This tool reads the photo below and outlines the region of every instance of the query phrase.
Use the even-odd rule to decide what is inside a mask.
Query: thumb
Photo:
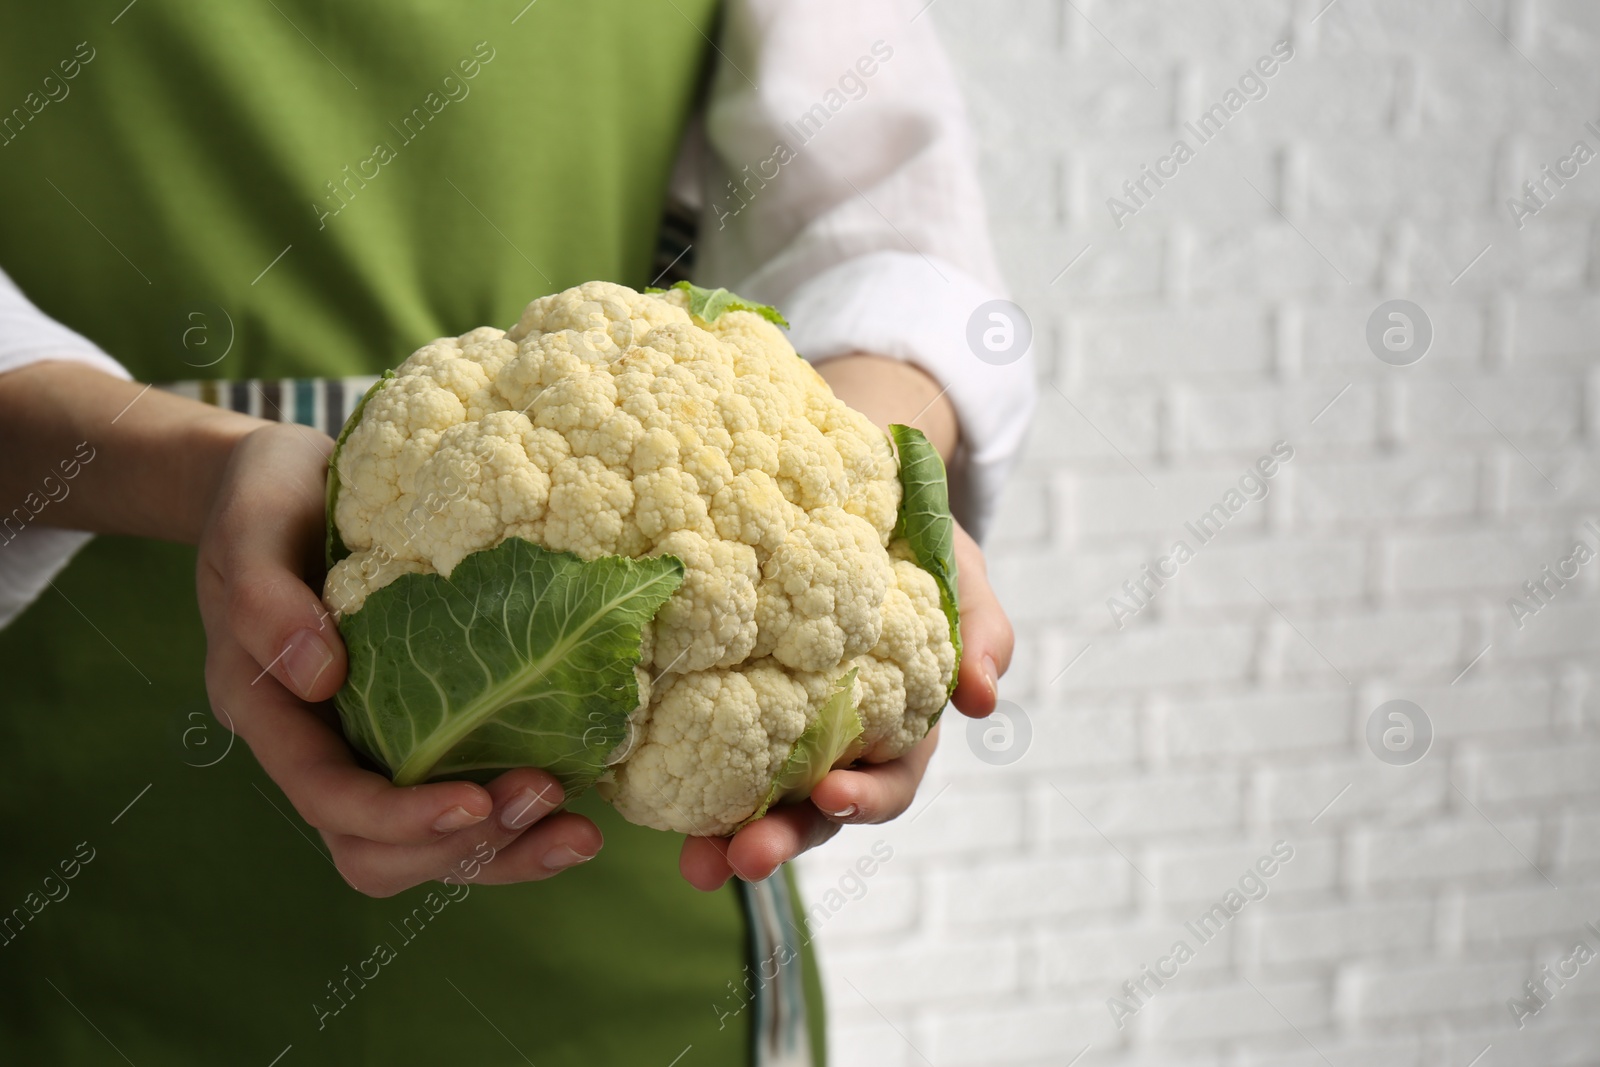
[[[347,667],[345,650],[332,617],[307,581],[319,578],[323,533],[325,452],[304,440],[256,440],[267,435],[255,435],[243,442],[219,499],[202,551],[201,567],[214,571],[201,585],[220,586],[222,622],[263,672],[251,684],[263,684],[268,673],[299,698],[316,703],[330,698],[343,682]]]
[[[975,717],[985,717],[993,711],[998,701],[998,678],[1010,665],[1014,644],[1013,628],[989,582],[982,553],[975,542],[958,526],[955,532],[962,649],[953,701],[960,712]]]

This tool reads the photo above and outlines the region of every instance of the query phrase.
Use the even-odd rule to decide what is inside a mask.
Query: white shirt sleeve
[[[990,242],[965,111],[950,65],[919,3],[887,0],[739,0],[729,5],[705,119],[701,219],[695,275],[780,309],[794,325],[790,340],[813,362],[859,350],[913,362],[945,385],[960,423],[962,443],[951,465],[952,502],[957,518],[981,538],[1034,406],[1032,353],[1000,366],[977,358],[968,342],[968,324],[981,305],[1005,295]]]
[[[38,525],[23,501],[0,501],[0,578],[0,629],[7,625],[34,601],[80,548],[92,538],[92,534]],[[43,360],[76,361],[123,379],[131,377],[123,367],[86,338],[48,317],[27,299],[5,272],[0,270],[0,374]]]

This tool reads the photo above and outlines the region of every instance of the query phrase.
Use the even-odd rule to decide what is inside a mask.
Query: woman
[[[890,765],[831,774],[809,803],[776,812],[726,841],[680,840],[626,824],[588,797],[554,814],[560,790],[539,770],[399,790],[355,761],[324,704],[343,680],[345,653],[318,597],[325,455],[354,385],[432,337],[514,320],[528,298],[591,278],[662,284],[652,247],[669,186],[702,194],[694,276],[786,310],[794,342],[846,400],[879,421],[917,422],[951,461],[959,518],[981,530],[1031,407],[1027,361],[993,367],[965,348],[966,318],[998,288],[949,69],[915,6],[743,0],[719,14],[712,0],[513,3],[465,11],[441,2],[217,5],[138,0],[120,10],[19,10],[0,49],[0,178],[0,437],[0,622],[8,857],[0,882],[0,1059],[33,1063],[628,1063],[821,1062],[821,1013],[810,959],[749,981],[776,938],[805,941],[786,917],[779,866],[848,823],[885,821],[907,808],[937,738]],[[964,644],[956,706],[986,715],[1011,652],[1010,628],[987,586],[977,545],[960,539]],[[142,384],[180,379],[210,404]]]

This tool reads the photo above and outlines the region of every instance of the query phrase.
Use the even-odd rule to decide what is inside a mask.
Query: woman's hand
[[[831,771],[816,787],[808,801],[781,807],[726,838],[687,838],[680,857],[681,874],[701,890],[716,890],[734,875],[750,881],[768,878],[781,864],[826,841],[845,823],[882,823],[897,817],[910,807],[938,741],[937,728],[900,758],[885,763]],[[897,421],[921,427],[948,462],[957,441],[957,421],[952,407],[935,381],[913,366],[881,357],[853,354],[817,366],[838,396],[882,425]],[[955,541],[963,650],[953,702],[962,713],[980,719],[995,710],[998,679],[1009,666],[1015,642],[1012,627],[989,583],[983,553],[974,540],[957,523]]]
[[[320,831],[340,874],[355,889],[378,898],[448,876],[477,861],[480,885],[540,880],[597,854],[602,835],[590,820],[572,813],[550,814],[563,800],[563,789],[550,774],[533,768],[509,771],[485,786],[459,781],[400,787],[359,764],[340,732],[330,699],[346,677],[346,653],[336,627],[309,581],[318,581],[322,573],[325,471],[332,440],[298,425],[264,424],[233,445],[200,535],[196,588],[208,640],[205,681],[219,719],[239,734],[303,818]]]

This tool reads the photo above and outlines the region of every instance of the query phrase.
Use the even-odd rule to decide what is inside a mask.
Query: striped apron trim
[[[746,1007],[753,1009],[754,1061],[756,1067],[808,1067],[812,1064],[801,956],[803,940],[794,918],[795,910],[789,886],[781,870],[761,883],[737,882],[750,929],[748,962],[741,992],[732,1000],[732,1007],[714,1008],[720,1015],[734,1014]],[[305,425],[337,438],[355,404],[378,379],[377,375],[345,378],[257,379],[238,381],[193,380],[159,384],[157,388],[194,400],[268,420]]]
[[[236,381],[192,380],[157,384],[157,388],[187,398],[267,420],[304,425],[337,437],[351,410],[370,387],[379,380],[376,375],[344,378],[257,379]]]
[[[753,989],[753,1029],[756,1067],[811,1067],[812,1060],[807,1023],[800,932],[796,925],[792,894],[782,870],[759,883],[738,882],[750,927],[751,962],[747,965],[746,988]]]

